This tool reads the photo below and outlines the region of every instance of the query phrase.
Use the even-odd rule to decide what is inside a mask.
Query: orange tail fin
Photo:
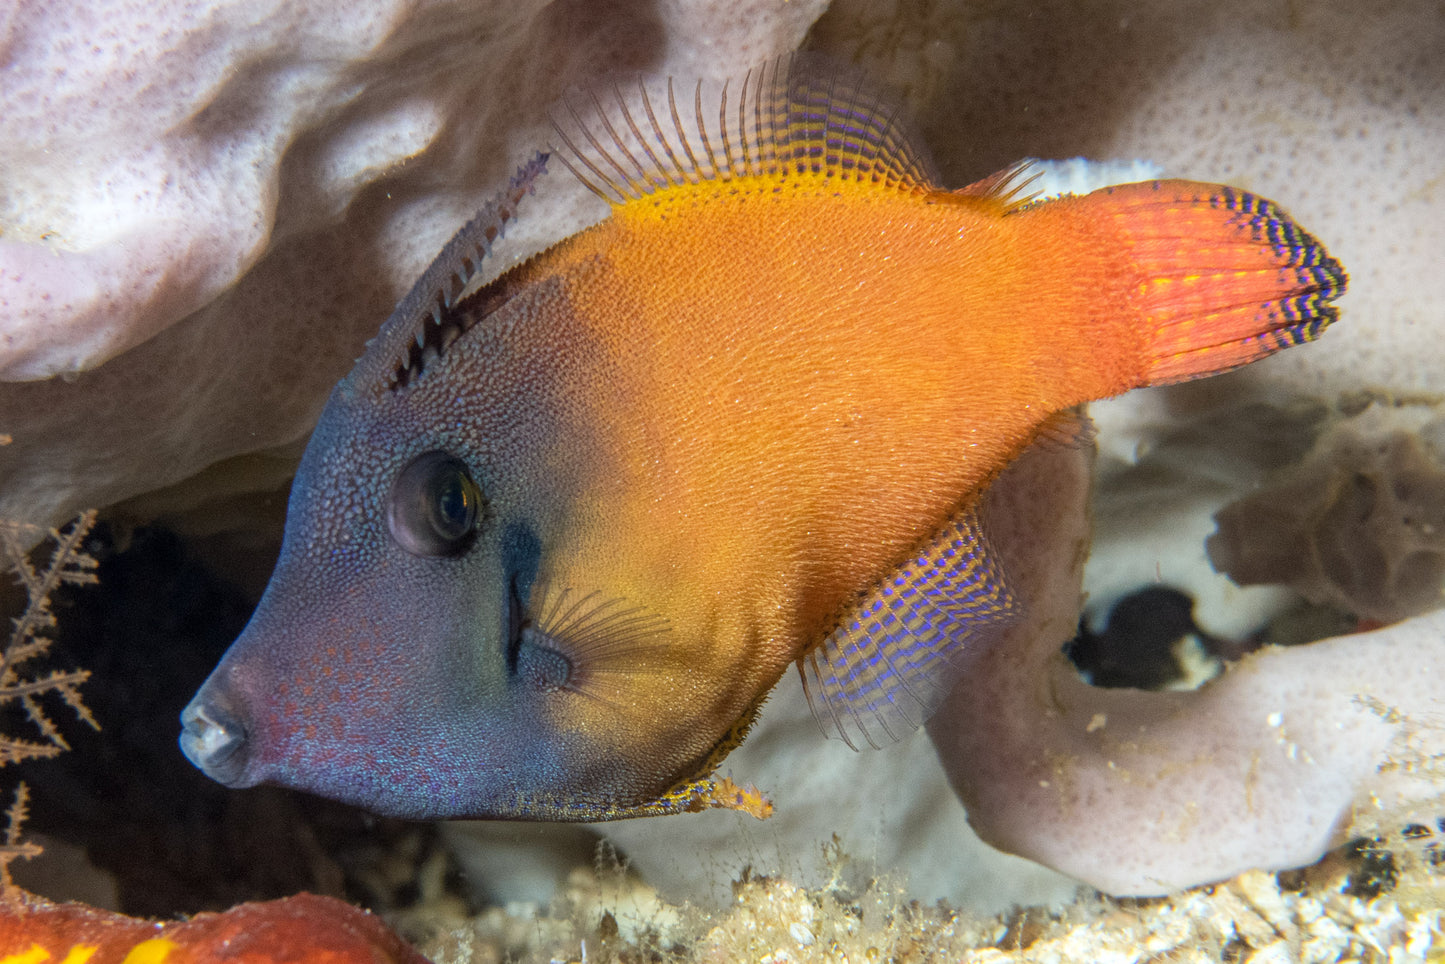
[[[1145,277],[1137,293],[1148,329],[1153,333],[1145,384],[1166,384],[1234,369],[1283,348],[1312,340],[1339,315],[1331,301],[1344,291],[1348,279],[1342,266],[1273,202],[1228,186],[1169,180],[1126,185],[1094,192],[1086,200],[1099,199],[1108,209]]]

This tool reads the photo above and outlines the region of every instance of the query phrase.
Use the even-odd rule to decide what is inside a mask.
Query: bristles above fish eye
[[[679,185],[773,176],[813,176],[874,182],[914,190],[936,184],[932,166],[919,143],[904,127],[900,105],[874,91],[855,70],[802,54],[770,61],[718,86],[700,81],[694,86],[692,112],[679,111],[673,82],[610,83],[603,97],[594,89],[565,95],[552,117],[560,159],[589,190],[613,204],[627,203]],[[662,115],[653,105],[665,95],[669,110]]]
[[[455,234],[397,306],[377,338],[404,338],[395,361],[386,377],[385,389],[394,392],[406,389],[462,335],[490,312],[459,306],[458,300],[477,277],[484,260],[491,255],[492,243],[504,234],[507,226],[515,219],[519,201],[534,190],[536,180],[545,173],[548,155],[539,153],[517,171],[506,190],[491,199],[474,217]],[[490,310],[500,306],[494,298]]]

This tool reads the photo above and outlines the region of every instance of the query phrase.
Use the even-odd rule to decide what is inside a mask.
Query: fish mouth
[[[181,750],[190,762],[212,779],[228,787],[237,788],[252,785],[255,781],[245,779],[247,759],[248,733],[239,716],[230,710],[225,699],[207,693],[208,688],[203,688],[181,714],[182,732],[180,739]]]

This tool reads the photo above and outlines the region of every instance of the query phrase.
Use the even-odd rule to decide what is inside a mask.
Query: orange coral
[[[53,904],[33,898],[11,901],[0,907],[0,964],[201,964],[224,961],[233,964],[281,964],[304,961],[310,964],[428,964],[422,957],[371,914],[335,899],[307,893],[275,901],[243,904],[222,913],[202,913],[186,921],[156,922],[132,918],[76,904]]]

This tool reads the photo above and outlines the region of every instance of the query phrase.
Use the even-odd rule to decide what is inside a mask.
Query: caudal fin
[[[1276,204],[1258,196],[1226,186],[1174,180],[1160,180],[1104,189],[1087,196],[1109,210],[1145,277],[1136,295],[1150,336],[1145,384],[1167,384],[1237,368],[1278,350],[1312,340],[1339,315],[1331,301],[1344,291],[1348,279],[1342,266]]]

